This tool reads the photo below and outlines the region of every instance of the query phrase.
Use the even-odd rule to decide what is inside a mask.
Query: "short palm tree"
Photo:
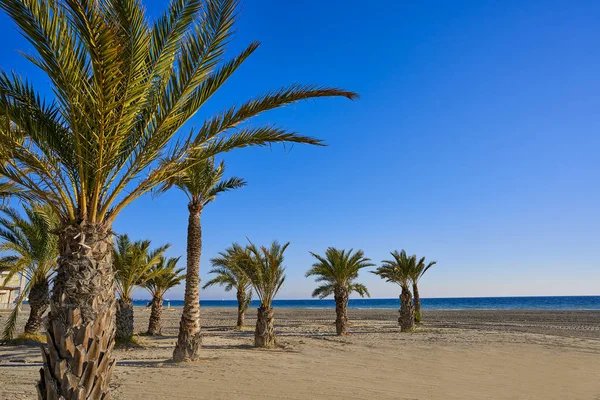
[[[186,284],[183,309],[177,343],[173,353],[173,361],[194,361],[198,359],[201,342],[201,333],[199,295],[199,270],[202,245],[201,216],[203,209],[221,193],[243,187],[247,184],[243,179],[235,177],[224,179],[225,165],[223,161],[216,167],[212,157],[193,165],[171,178],[158,188],[158,193],[164,192],[174,186],[183,191],[188,197],[188,209],[189,213],[187,235],[187,261]]]
[[[400,305],[400,315],[398,321],[402,331],[409,331],[413,329],[414,325],[414,308],[411,291],[410,292],[411,275],[416,265],[416,256],[408,256],[403,249],[401,252],[395,251],[391,253],[393,260],[382,260],[382,265],[372,272],[378,275],[383,279],[401,286]]]
[[[362,284],[354,282],[357,278],[360,269],[375,265],[370,262],[370,259],[364,257],[364,253],[361,249],[353,253],[352,248],[348,251],[338,249],[330,247],[325,251],[325,256],[321,256],[312,252],[310,254],[318,260],[307,273],[305,277],[316,276],[316,282],[324,282],[312,292],[312,296],[321,298],[322,299],[333,294],[336,305],[336,329],[337,335],[343,335],[347,334],[347,308],[349,296],[352,292],[358,293],[361,297],[370,296],[366,287]]]
[[[42,399],[88,395],[94,398],[108,397],[111,372],[114,367],[113,349],[115,301],[113,288],[111,227],[121,211],[137,199],[203,159],[241,147],[279,142],[322,144],[319,140],[297,134],[276,126],[250,126],[246,123],[261,113],[304,100],[338,95],[354,100],[356,93],[329,87],[294,84],[240,103],[208,118],[189,134],[182,132],[188,122],[260,45],[254,42],[230,60],[225,60],[226,46],[232,37],[237,5],[237,0],[172,0],[162,14],[151,20],[140,0],[0,0],[0,5],[31,45],[33,51],[26,57],[47,76],[53,98],[46,101],[40,91],[16,73],[0,73],[0,115],[11,123],[0,124],[0,183],[15,196],[40,200],[52,208],[61,220],[59,231],[60,254],[49,316],[48,343],[43,352],[44,371],[37,389]],[[63,363],[70,374],[57,374]],[[69,351],[73,348],[84,349],[75,357]]]
[[[159,263],[164,253],[170,246],[166,245],[150,251],[150,240],[131,242],[127,235],[122,235],[117,238],[113,252],[113,258],[116,288],[119,298],[117,303],[116,326],[116,335],[118,340],[129,340],[133,334],[134,324],[134,315],[132,294],[135,288],[143,285],[147,280],[151,279],[160,272],[150,270]]]
[[[236,328],[241,329],[245,323],[245,313],[249,306],[252,298],[252,288],[249,280],[239,265],[240,257],[247,256],[247,250],[235,242],[231,247],[227,248],[224,252],[220,252],[218,257],[211,259],[211,263],[213,267],[208,273],[216,275],[202,287],[205,289],[216,284],[224,287],[225,291],[230,291],[235,288],[238,307],[238,311]]]
[[[418,287],[418,283],[420,279],[425,273],[430,268],[436,264],[436,260],[428,263],[425,262],[425,257],[422,257],[416,264],[414,269],[411,274],[411,278],[413,291],[414,301],[414,308],[415,322],[420,325],[421,321],[421,311],[420,296]]]
[[[251,243],[247,246],[247,253],[240,256],[239,265],[250,281],[253,288],[260,301],[260,305],[257,311],[257,319],[255,333],[255,346],[263,348],[272,348],[276,347],[276,341],[274,329],[274,314],[272,306],[272,301],[282,286],[285,280],[284,253],[290,243],[282,245],[275,241],[268,247],[262,246],[259,248]]]
[[[4,281],[9,282],[15,274],[22,274],[27,281],[23,291],[18,298],[17,303],[5,325],[3,333],[3,340],[12,339],[19,310],[22,303],[27,296],[30,307],[29,317],[24,329],[25,334],[34,334],[38,332],[42,323],[42,317],[49,305],[50,299],[49,287],[51,277],[54,273],[58,254],[58,248],[57,237],[51,231],[57,227],[57,221],[51,209],[37,204],[24,205],[25,219],[14,209],[5,205],[0,205],[0,211],[3,215],[0,220],[0,251],[10,253],[0,258],[0,270],[9,272]],[[0,286],[4,283],[0,281]]]
[[[176,267],[180,257],[167,259],[162,255],[157,264],[152,267],[148,272],[149,277],[141,286],[149,292],[152,296],[151,307],[151,312],[147,334],[152,335],[161,335],[162,327],[162,321],[161,321],[163,306],[163,299],[166,292],[179,284],[185,279],[185,275],[181,274],[184,269]]]

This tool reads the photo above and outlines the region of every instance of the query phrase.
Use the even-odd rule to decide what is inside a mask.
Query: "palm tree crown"
[[[247,293],[248,303],[251,298],[251,285],[250,281],[240,266],[241,259],[245,256],[249,256],[249,250],[244,248],[235,242],[231,247],[227,248],[224,252],[220,252],[218,257],[211,259],[211,263],[213,267],[208,273],[216,275],[202,287],[204,289],[216,285],[224,286],[224,291],[230,291],[235,288],[242,290]]]
[[[382,265],[372,272],[389,282],[395,283],[406,288],[412,280],[412,276],[417,264],[417,260],[415,255],[408,257],[404,249],[400,252],[396,251],[390,253],[394,259],[390,260],[386,260],[382,261]]]
[[[262,246],[260,248],[251,243],[247,247],[247,253],[241,255],[239,264],[243,271],[250,281],[254,290],[261,302],[265,307],[270,307],[275,296],[282,286],[285,280],[284,253],[290,243],[282,245],[275,240],[270,247]]]
[[[35,204],[30,206],[24,205],[25,219],[15,209],[4,205],[0,205],[0,212],[6,216],[0,218],[0,252],[13,253],[0,258],[0,270],[9,271],[6,281],[10,280],[16,274],[22,273],[27,280],[31,284],[40,279],[48,279],[56,265],[56,260],[58,256],[58,237],[51,232],[56,229],[57,223],[56,219],[49,207]]]
[[[425,273],[429,269],[438,263],[435,261],[430,262],[426,264],[425,257],[422,257],[415,265],[413,270],[411,274],[411,278],[412,282],[416,284]]]
[[[333,294],[336,288],[342,288],[348,291],[346,293],[356,292],[362,297],[370,295],[367,289],[363,284],[353,282],[358,276],[360,269],[376,265],[364,256],[362,249],[355,252],[351,249],[349,251],[336,249],[331,247],[325,251],[325,257],[319,255],[312,252],[310,254],[318,260],[306,274],[307,277],[312,276],[317,276],[316,282],[324,282],[312,292],[312,296],[321,298],[322,299]]]
[[[222,179],[225,172],[225,164],[222,160],[216,167],[213,156],[200,162],[192,164],[191,166],[167,181],[158,189],[157,193],[163,192],[174,186],[183,191],[188,197],[190,203],[203,207],[215,200],[217,195],[224,192],[240,188],[246,185],[246,181],[241,178],[233,177],[226,179]]]
[[[160,262],[164,252],[171,246],[165,245],[150,251],[150,240],[131,242],[127,235],[122,235],[117,238],[113,252],[113,262],[115,275],[116,289],[122,299],[130,299],[132,294],[136,286],[140,286],[161,273],[161,270],[152,268]]]
[[[227,44],[231,39],[236,16],[237,0],[173,0],[163,14],[151,22],[146,15],[140,0],[86,0],[82,1],[0,0],[0,4],[34,48],[35,54],[25,56],[47,75],[55,97],[46,102],[35,87],[16,73],[0,72],[0,112],[9,123],[0,124],[0,171],[2,190],[10,190],[16,195],[40,200],[50,205],[64,224],[101,223],[110,226],[120,211],[134,200],[180,174],[196,162],[236,148],[278,142],[321,144],[319,140],[297,134],[275,126],[239,127],[245,122],[263,112],[307,99],[332,96],[357,97],[355,93],[339,89],[312,85],[294,85],[271,91],[225,110],[204,122],[199,128],[175,139],[180,130],[260,45],[254,41],[230,60],[224,61]]]
[[[146,274],[150,278],[143,277],[142,279],[144,282],[140,285],[149,292],[153,297],[162,298],[168,290],[178,285],[185,279],[185,275],[180,274],[184,271],[184,268],[177,268],[177,264],[180,258],[181,257],[171,258],[167,259],[165,256],[161,255],[157,263],[148,270]]]
[[[41,304],[40,319],[47,306],[48,284],[55,270],[58,253],[57,237],[52,232],[57,226],[58,222],[49,207],[36,204],[24,206],[25,219],[13,208],[0,204],[0,213],[4,214],[0,219],[0,252],[8,252],[8,255],[0,257],[0,271],[8,271],[6,278],[0,282],[0,286],[8,282],[17,274],[22,274],[27,282],[19,296],[17,302],[5,324],[2,336],[2,340],[10,340],[13,336],[20,307],[22,303],[31,292],[33,288],[37,287],[43,291]],[[37,306],[31,302],[32,307]]]

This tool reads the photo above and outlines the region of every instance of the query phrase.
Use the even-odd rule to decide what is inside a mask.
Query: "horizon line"
[[[480,299],[503,298],[532,298],[555,297],[600,297],[600,294],[590,294],[586,295],[525,295],[503,296],[472,296],[450,297],[421,297],[421,300],[430,299]],[[331,298],[319,299],[313,298],[295,298],[291,299],[275,299],[272,301],[310,301],[333,300],[335,299]],[[371,298],[351,298],[348,300],[398,300],[398,297],[373,297]],[[200,301],[238,301],[234,298],[230,299],[202,299],[201,297]],[[170,299],[164,299],[164,301],[184,301],[184,298]],[[144,299],[141,298],[137,299],[133,299],[133,301],[151,301],[151,299]],[[252,301],[258,301],[258,299],[252,299]]]

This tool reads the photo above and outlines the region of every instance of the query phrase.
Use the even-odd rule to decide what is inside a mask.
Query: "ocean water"
[[[421,298],[422,309],[445,310],[478,309],[501,310],[527,309],[534,310],[600,310],[600,296],[541,296],[537,297],[481,297],[459,298]],[[274,300],[273,307],[290,308],[335,308],[335,303],[333,299],[308,299],[306,300]],[[350,299],[348,308],[377,309],[397,309],[399,305],[399,298],[389,299]],[[237,307],[237,300],[200,300],[201,307]],[[183,300],[165,300],[165,307],[168,303],[172,306],[183,306]],[[150,300],[134,300],[134,305],[145,306]],[[260,304],[254,299],[250,306],[256,308]]]

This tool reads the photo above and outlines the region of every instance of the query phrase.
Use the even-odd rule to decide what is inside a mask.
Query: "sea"
[[[600,296],[537,296],[533,297],[477,297],[455,298],[421,298],[422,309],[441,310],[467,310],[471,309],[494,310],[600,310]],[[273,300],[273,307],[282,308],[335,308],[335,303],[333,299],[308,299],[300,300]],[[348,307],[359,309],[397,309],[399,305],[399,298],[390,298],[388,299],[350,299]],[[237,300],[200,300],[201,307],[237,307]],[[164,305],[173,307],[183,306],[183,300],[165,300]],[[140,306],[146,306],[150,300],[134,300],[134,304]],[[252,300],[251,307],[255,308],[259,306],[258,301]]]

